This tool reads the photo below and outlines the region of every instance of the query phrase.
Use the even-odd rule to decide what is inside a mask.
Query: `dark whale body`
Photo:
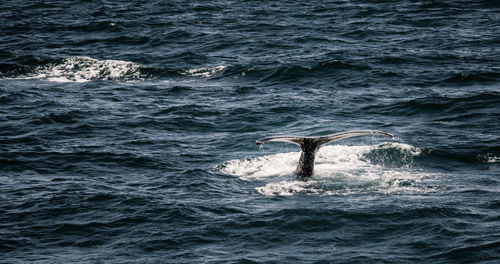
[[[375,131],[368,131],[361,130],[357,131],[353,131],[343,132],[325,136],[313,137],[289,136],[278,136],[261,138],[256,141],[257,146],[269,141],[277,141],[293,143],[298,145],[301,149],[301,154],[298,165],[294,173],[298,175],[302,178],[307,178],[312,176],[314,172],[314,166],[315,156],[319,148],[331,142],[346,138],[359,136],[372,135],[386,136],[394,138],[394,135],[385,132]]]

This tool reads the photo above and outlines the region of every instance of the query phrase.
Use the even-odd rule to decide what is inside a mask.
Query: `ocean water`
[[[498,1],[232,1],[228,0],[206,1],[26,1],[1,0],[0,5],[0,263],[500,263],[500,5]],[[314,177],[302,181],[293,172],[301,152],[297,146],[280,142],[255,146],[255,139],[275,135],[322,135],[358,129],[379,130],[395,134],[397,138],[357,137],[336,142],[319,149]]]

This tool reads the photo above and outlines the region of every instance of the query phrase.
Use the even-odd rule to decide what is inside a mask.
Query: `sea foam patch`
[[[232,175],[246,181],[262,182],[262,186],[256,187],[256,191],[265,195],[282,195],[305,194],[328,195],[341,195],[370,192],[387,193],[424,193],[436,191],[440,187],[432,182],[439,176],[435,173],[427,173],[412,166],[413,158],[422,154],[420,149],[406,144],[398,143],[385,143],[371,146],[354,146],[338,145],[324,146],[318,151],[315,166],[315,173],[313,177],[305,181],[293,174],[300,156],[300,152],[293,152],[268,155],[254,158],[228,161],[218,168],[220,172]]]
[[[221,66],[208,67],[191,69],[185,70],[180,72],[181,74],[189,76],[207,78],[215,76],[217,74],[224,72],[228,66],[219,65]]]
[[[141,79],[140,65],[132,62],[117,60],[100,60],[88,57],[82,57],[70,57],[60,60],[59,62],[46,65],[39,66],[35,69],[33,74],[24,77],[24,79],[41,79],[54,82],[86,82],[94,80],[136,80]]]

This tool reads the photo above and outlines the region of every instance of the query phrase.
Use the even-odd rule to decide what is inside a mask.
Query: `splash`
[[[88,57],[71,57],[60,60],[59,62],[36,67],[34,71],[34,75],[26,76],[27,79],[41,79],[54,82],[86,82],[94,80],[119,80],[123,81],[134,80],[138,80],[142,79],[140,70],[143,66],[130,62],[118,60],[100,60]]]
[[[218,168],[220,172],[232,175],[246,181],[258,182],[263,185],[255,188],[256,192],[266,195],[292,195],[296,194],[317,195],[343,195],[365,193],[424,193],[437,191],[440,187],[432,182],[439,175],[435,173],[427,173],[413,167],[413,159],[422,154],[420,149],[406,144],[398,143],[385,143],[371,146],[352,146],[338,145],[326,146],[319,150],[317,154],[314,177],[306,181],[299,180],[293,173],[301,152],[282,153],[249,159],[227,161]]]

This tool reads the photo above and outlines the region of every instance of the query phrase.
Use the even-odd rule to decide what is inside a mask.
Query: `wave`
[[[17,64],[0,64],[0,77],[6,78],[23,79],[38,79],[56,82],[86,82],[96,80],[127,81],[144,80],[153,78],[164,71],[163,69],[144,66],[131,62],[119,60],[100,60],[88,57],[81,56],[58,59],[52,59],[36,58],[32,57],[23,59]]]
[[[181,74],[189,76],[198,77],[202,77],[206,78],[213,77],[217,75],[221,74],[226,70],[228,66],[225,66],[221,65],[219,66],[209,67],[190,69],[180,71]]]
[[[212,78],[221,76],[229,66],[219,65],[209,67],[176,69],[172,69],[157,67],[145,66],[132,62],[120,60],[101,60],[83,56],[78,56],[59,59],[51,59],[35,57],[30,57],[22,58],[16,63],[0,64],[0,78],[25,79],[37,79],[55,82],[86,82],[98,80],[119,81],[140,81],[171,77],[179,77]]]
[[[436,85],[445,85],[449,84],[456,85],[463,85],[480,84],[492,82],[500,82],[500,73],[496,72],[486,72],[470,73],[464,72],[466,73],[458,73],[451,76],[435,82]]]
[[[14,63],[6,63],[0,64],[0,78],[25,79],[37,79],[55,82],[86,82],[98,80],[119,81],[140,81],[167,78],[181,78],[210,79],[214,80],[226,78],[236,79],[240,78],[251,79],[261,82],[293,80],[314,75],[327,75],[345,70],[350,71],[362,71],[370,68],[367,66],[359,65],[337,60],[322,61],[311,66],[283,64],[272,67],[255,67],[251,65],[213,65],[202,67],[177,67],[171,68],[147,66],[125,60],[104,60],[81,56],[54,59],[30,56],[17,58]],[[189,60],[204,60],[204,56],[189,52],[183,52],[174,56],[176,60],[184,61]]]
[[[45,66],[41,66],[35,69],[35,75],[27,78],[42,79],[57,82],[85,82],[93,80],[137,80],[144,79],[144,77],[140,70],[142,66],[131,62],[116,60],[99,60],[87,57],[71,57],[69,58],[63,59],[59,62]]]
[[[63,172],[74,171],[91,171],[97,169],[102,165],[103,171],[111,169],[114,166],[136,168],[149,168],[155,165],[157,161],[153,158],[145,156],[141,156],[130,153],[98,152],[85,151],[73,152],[65,152],[43,151],[13,151],[9,153],[0,154],[0,165],[4,171],[35,171],[42,174],[50,174],[59,171]],[[24,143],[27,141],[32,141],[39,140],[36,135],[27,135],[29,136],[19,137],[12,140],[8,138],[0,140],[0,144],[13,141]],[[91,166],[77,166],[76,163],[83,163],[94,164]]]
[[[348,78],[352,78],[353,72],[363,72],[372,69],[367,64],[338,60],[326,60],[311,64],[298,65],[286,63],[276,62],[277,65],[256,67],[255,65],[211,65],[199,67],[194,67],[181,65],[169,68],[158,66],[148,66],[125,60],[105,60],[82,56],[78,56],[63,58],[49,58],[30,56],[13,59],[14,62],[0,64],[0,78],[27,79],[37,79],[55,82],[85,82],[98,80],[117,81],[140,81],[171,78],[188,78],[218,80],[227,78],[236,79],[254,80],[258,82],[281,82],[292,81],[304,78],[319,77],[319,78],[344,75]],[[432,85],[442,85],[446,84],[463,85],[490,82],[498,82],[500,74],[493,72],[485,72],[483,73],[461,73],[446,77],[445,79],[432,82]],[[191,52],[182,52],[172,56],[173,61],[189,62],[189,64],[197,64],[206,60],[206,56]],[[14,54],[5,53],[6,61]]]
[[[446,163],[449,167],[449,163],[453,163],[457,166],[478,166],[481,168],[495,168],[500,162],[500,151],[498,147],[494,146],[482,146],[478,145],[468,149],[458,151],[456,150],[446,150],[438,149],[430,151],[429,156],[432,160],[441,163]]]
[[[218,79],[228,78],[235,79],[249,79],[261,82],[283,81],[294,80],[305,77],[309,77],[312,75],[323,75],[344,70],[355,71],[362,71],[370,68],[367,66],[352,64],[338,60],[329,60],[317,63],[311,66],[284,64],[277,62],[278,66],[268,67],[265,66],[257,67],[253,65],[215,65],[207,67],[194,68],[177,70],[178,73],[184,76],[217,80]]]
[[[259,182],[263,184],[255,188],[256,192],[266,195],[292,195],[297,194],[330,195],[346,195],[370,192],[389,193],[425,193],[438,191],[441,187],[432,181],[440,175],[436,173],[427,173],[415,168],[414,163],[415,158],[422,154],[421,149],[403,143],[383,143],[378,145],[368,146],[355,146],[335,145],[322,147],[317,154],[314,177],[306,181],[299,180],[293,173],[301,153],[297,152],[282,153],[247,159],[228,161],[214,169],[222,173],[232,175],[246,181]]]
[[[387,105],[376,105],[365,107],[365,110],[373,109],[378,113],[384,113],[392,115],[399,114],[407,116],[412,115],[420,115],[423,113],[435,113],[456,115],[460,113],[467,113],[471,114],[470,110],[493,107],[500,104],[500,92],[485,92],[482,93],[452,98],[443,96],[430,96],[403,101],[402,101]]]
[[[323,61],[310,66],[288,65],[280,65],[276,67],[269,68],[263,67],[255,67],[251,65],[217,65],[205,67],[177,70],[178,73],[184,76],[211,79],[216,79],[227,78],[236,79],[243,78],[256,80],[260,82],[293,80],[304,77],[320,74],[328,74],[332,72],[336,72],[342,70],[350,70],[359,71],[369,69],[368,67],[352,64],[337,60],[331,60],[327,61]]]
[[[500,154],[489,153],[485,153],[483,154],[479,154],[476,156],[478,161],[482,163],[487,164],[500,163]]]
[[[500,241],[494,241],[481,240],[477,241],[468,241],[459,246],[442,253],[435,254],[430,257],[436,259],[446,259],[452,262],[456,262],[471,263],[481,261],[494,260],[491,262],[483,262],[486,263],[492,263],[496,262],[495,259],[498,259],[498,253],[500,249]]]
[[[310,66],[284,65],[272,70],[273,71],[260,80],[264,82],[267,81],[273,81],[277,80],[281,81],[292,80],[313,75],[317,75],[328,74],[344,70],[357,71],[361,71],[369,69],[368,66],[353,64],[338,60],[326,60],[328,61],[323,61]]]

